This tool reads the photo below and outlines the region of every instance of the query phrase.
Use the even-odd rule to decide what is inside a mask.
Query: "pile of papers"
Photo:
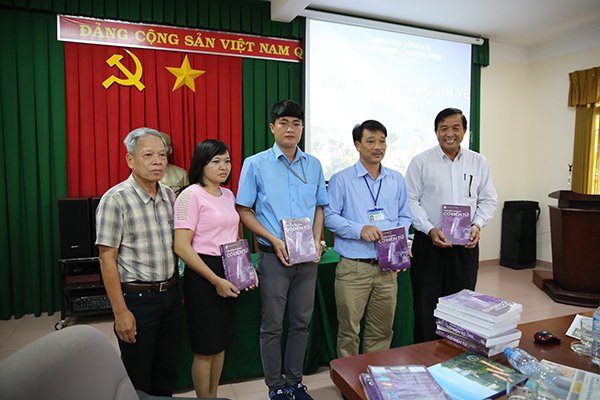
[[[434,314],[437,319],[437,326],[436,333],[449,343],[462,349],[475,352],[488,357],[501,353],[507,347],[518,347],[522,332],[515,328],[519,322],[523,305],[466,289],[457,293],[439,298]]]

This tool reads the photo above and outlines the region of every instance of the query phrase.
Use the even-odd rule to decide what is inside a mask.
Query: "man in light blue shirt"
[[[335,290],[338,324],[337,351],[340,357],[358,354],[360,323],[364,315],[365,323],[362,348],[365,353],[389,348],[393,335],[392,326],[396,307],[397,289],[397,272],[380,272],[377,258],[376,241],[383,239],[382,230],[403,226],[407,233],[411,222],[406,185],[401,173],[384,167],[380,162],[385,157],[387,130],[379,121],[368,120],[353,128],[354,144],[359,154],[359,162],[331,176],[328,189],[329,205],[325,207],[325,226],[335,234],[335,250],[342,256],[336,270]]]
[[[319,257],[313,262],[291,265],[282,236],[281,219],[309,217],[312,222],[317,255],[321,254],[320,240],[323,222],[323,208],[328,202],[324,178],[320,162],[314,157],[301,151],[297,146],[302,134],[304,111],[301,105],[290,100],[285,100],[275,104],[272,110],[270,127],[275,139],[273,147],[246,159],[242,168],[236,201],[242,223],[258,236],[260,254],[258,262],[262,307],[262,316],[260,332],[260,344],[263,369],[271,400],[312,400],[301,381],[308,335],[308,326],[312,315]],[[287,340],[282,372],[281,341],[283,317],[287,306],[289,324]]]

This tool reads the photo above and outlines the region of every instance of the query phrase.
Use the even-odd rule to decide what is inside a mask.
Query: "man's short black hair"
[[[287,99],[274,104],[272,108],[271,115],[271,123],[275,123],[278,118],[285,117],[294,117],[300,119],[304,124],[304,108],[298,103],[292,100]]]
[[[354,142],[359,142],[362,140],[363,130],[378,131],[383,132],[385,137],[387,137],[387,130],[383,124],[375,120],[367,120],[359,124],[355,125],[352,132]]]
[[[436,132],[440,123],[448,117],[452,115],[459,114],[461,117],[464,130],[466,131],[467,127],[467,122],[466,118],[461,110],[456,108],[447,108],[439,112],[435,119],[434,124],[434,128]]]

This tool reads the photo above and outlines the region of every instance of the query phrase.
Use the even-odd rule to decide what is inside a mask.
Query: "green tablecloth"
[[[319,266],[316,288],[315,306],[310,328],[304,371],[307,375],[314,372],[321,366],[326,365],[336,357],[336,347],[337,325],[334,291],[335,268],[339,260],[339,255],[333,250],[329,250],[322,257]],[[242,293],[238,299],[236,313],[235,337],[232,345],[225,353],[225,362],[222,376],[222,380],[238,380],[263,376],[259,347],[259,334],[261,305],[259,289]],[[409,272],[398,273],[398,298],[394,326],[394,335],[391,347],[397,347],[413,343],[413,308],[412,293]],[[188,387],[192,385],[190,372],[193,355],[189,342],[186,322],[184,317],[182,335],[178,387]],[[253,255],[253,260],[256,264],[257,255]]]

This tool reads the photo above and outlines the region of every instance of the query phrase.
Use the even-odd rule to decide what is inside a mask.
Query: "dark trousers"
[[[433,245],[430,237],[416,230],[412,247],[413,258],[411,260],[411,279],[414,302],[414,342],[418,343],[438,339],[435,333],[436,325],[433,313],[436,307],[438,298],[455,293],[463,289],[469,289],[474,290],[477,278],[479,255],[479,245],[472,249],[468,249],[463,246],[455,246],[443,249]]]
[[[126,304],[136,319],[137,336],[135,344],[129,344],[119,340],[122,361],[135,388],[156,396],[170,396],[176,387],[180,346],[180,319],[182,306],[178,290],[176,285],[163,293],[129,291],[124,293]]]

